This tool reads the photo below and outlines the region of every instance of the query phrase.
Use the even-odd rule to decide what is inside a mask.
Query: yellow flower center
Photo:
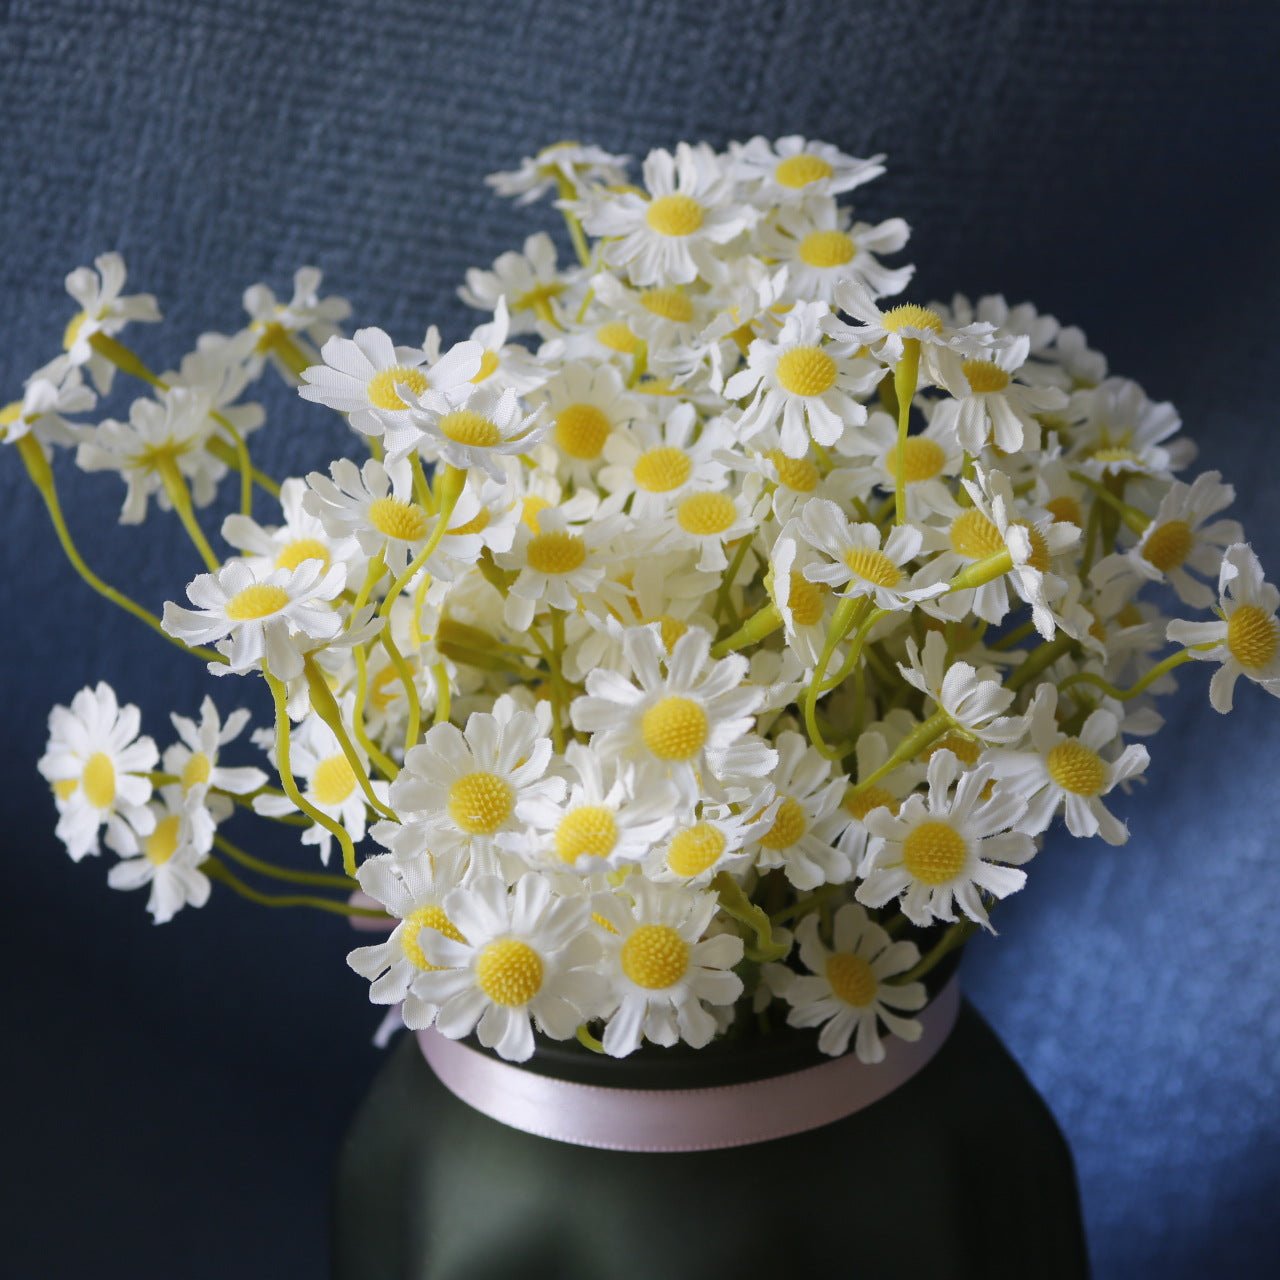
[[[784,798],[778,809],[772,826],[760,839],[761,846],[773,850],[780,850],[790,848],[805,834],[808,824],[804,811],[798,802],[789,796]]]
[[[838,370],[835,360],[818,346],[803,345],[790,348],[777,360],[776,375],[778,382],[785,391],[801,397],[819,396],[829,390],[836,381]]]
[[[640,301],[647,310],[660,317],[678,323],[687,323],[693,318],[694,312],[693,304],[681,290],[673,287],[661,287],[647,290],[640,295]]]
[[[869,962],[859,956],[847,953],[835,953],[826,961],[825,974],[834,995],[851,1006],[861,1008],[871,1004],[876,994],[878,985]]]
[[[790,586],[788,602],[794,625],[808,627],[817,625],[822,619],[824,612],[825,598],[829,590],[826,584],[808,582],[800,572],[792,570],[790,574]]]
[[[180,777],[181,786],[185,792],[208,781],[211,773],[211,764],[207,755],[202,752],[194,752],[189,758],[182,770]]]
[[[602,858],[607,857],[617,843],[618,829],[614,816],[606,807],[595,805],[580,805],[569,811],[557,826],[554,837],[555,852],[564,862],[573,863],[583,855]]]
[[[557,444],[568,456],[581,460],[588,461],[598,457],[611,430],[610,420],[597,406],[587,403],[576,403],[565,407],[556,415],[554,435]]]
[[[510,817],[514,808],[514,791],[506,780],[488,772],[474,772],[457,779],[450,788],[447,803],[449,816],[458,828],[469,835],[490,835],[499,829]]]
[[[56,781],[52,783],[52,789],[57,798],[64,801],[69,800],[75,793],[79,785],[79,779],[70,778]]]
[[[732,526],[736,517],[736,508],[731,498],[722,493],[699,493],[688,496],[679,503],[676,514],[678,523],[683,530],[696,536],[710,536],[722,533]]]
[[[395,666],[389,663],[370,680],[369,700],[377,709],[384,710],[394,701],[404,695],[404,687]],[[408,660],[411,669],[416,665],[413,660]]]
[[[356,776],[344,754],[338,753],[324,758],[318,765],[309,783],[308,794],[318,804],[324,806],[337,806],[347,800],[357,786]]]
[[[684,621],[667,614],[663,614],[647,621],[655,621],[659,623],[661,639],[668,653],[673,649],[676,643],[688,630],[688,624]]]
[[[962,362],[962,370],[973,393],[990,393],[1004,391],[1010,383],[1010,375],[993,362],[979,359],[967,359]]]
[[[1252,669],[1265,667],[1273,659],[1280,644],[1280,628],[1275,617],[1255,605],[1243,605],[1236,608],[1227,621],[1227,647],[1243,668]]]
[[[702,206],[688,195],[672,194],[659,197],[651,201],[646,211],[646,222],[650,229],[664,236],[677,237],[687,236],[697,231],[703,223],[704,212]]]
[[[1049,500],[1045,505],[1055,522],[1068,523],[1083,527],[1083,513],[1077,500],[1069,495],[1061,495]]]
[[[632,332],[625,322],[613,321],[600,326],[596,331],[596,339],[608,349],[626,355],[634,354],[640,342],[639,338]]]
[[[371,502],[368,512],[368,519],[375,529],[391,538],[410,542],[422,539],[426,533],[426,515],[422,508],[416,504],[386,496]]]
[[[377,408],[393,411],[409,407],[396,390],[397,385],[407,386],[416,395],[421,395],[428,387],[427,377],[418,369],[404,366],[393,366],[377,373],[367,384],[367,394],[371,404]]]
[[[102,752],[96,752],[91,755],[86,763],[81,779],[86,798],[91,806],[97,809],[108,809],[115,799],[116,780],[114,766],[109,756]]]
[[[901,451],[904,481],[909,484],[934,478],[942,471],[946,463],[945,450],[935,441],[926,437],[912,436],[907,438]],[[885,456],[884,465],[891,474],[896,475],[899,451],[896,446]]]
[[[1194,536],[1189,525],[1183,521],[1169,521],[1152,530],[1146,540],[1143,550],[1144,557],[1160,572],[1166,573],[1182,564],[1194,546]]]
[[[777,164],[774,173],[775,180],[779,185],[794,189],[801,188],[813,182],[832,177],[833,169],[830,163],[818,156],[802,152],[788,157]]]
[[[935,333],[942,333],[943,325],[940,315],[930,309],[914,304],[902,304],[885,313],[882,318],[882,327],[889,332],[898,332],[904,328],[908,328]]]
[[[498,369],[500,361],[497,353],[489,349],[484,349],[482,353],[480,368],[470,381],[474,384],[482,382],[492,375]]]
[[[644,925],[636,929],[622,946],[620,955],[622,972],[636,985],[649,990],[658,990],[668,988],[680,980],[688,970],[689,948],[674,928],[663,925]]]
[[[818,269],[828,269],[843,265],[851,261],[857,252],[855,244],[847,234],[836,230],[819,230],[811,232],[803,238],[798,249],[798,255],[805,264]]]
[[[950,530],[950,540],[953,550],[958,554],[970,559],[978,560],[1004,550],[1005,545],[998,528],[987,516],[975,508],[969,508],[953,521]]]
[[[697,876],[713,865],[724,851],[727,841],[723,832],[713,824],[703,821],[677,833],[672,839],[668,847],[666,860],[668,868],[677,875],[688,877]]]
[[[980,753],[980,747],[977,742],[952,730],[920,752],[920,760],[928,761],[938,750],[948,749],[965,765],[971,767],[977,763]]]
[[[512,939],[504,939],[489,944],[483,949],[476,963],[476,981],[481,990],[496,1004],[508,1007],[523,1006],[536,995],[542,986],[543,966],[539,954],[525,943]]]
[[[157,866],[161,865],[169,860],[177,850],[179,839],[180,815],[174,814],[162,818],[157,824],[155,830],[144,840],[143,851],[148,861]]]
[[[887,789],[874,785],[859,792],[850,791],[846,796],[842,807],[856,819],[861,822],[874,808],[886,807],[893,813],[898,812],[899,802]]]
[[[892,588],[898,585],[903,576],[900,570],[884,552],[866,547],[854,547],[845,552],[844,559],[847,566],[856,577],[882,587]]]
[[[330,564],[329,552],[324,543],[314,538],[302,538],[290,541],[281,551],[275,560],[275,568],[280,569],[293,570],[308,559],[321,560],[324,571],[328,569]]]
[[[672,446],[661,446],[646,451],[637,460],[634,471],[637,487],[651,493],[667,492],[679,487],[687,481],[692,471],[692,460],[683,450]]]
[[[931,820],[920,824],[909,833],[903,844],[903,865],[916,880],[931,887],[946,883],[960,873],[967,860],[968,849],[964,838],[946,822]]]
[[[817,487],[820,477],[817,467],[810,461],[804,458],[796,459],[790,458],[779,449],[771,449],[766,455],[776,468],[780,483],[785,487],[795,492],[810,493]]]
[[[536,494],[526,495],[522,502],[521,515],[521,522],[534,533],[538,533],[540,529],[540,513],[553,505],[548,500]]]
[[[672,762],[689,761],[700,751],[707,739],[709,727],[706,711],[696,702],[686,697],[669,695],[660,699],[644,712],[641,723],[642,738],[646,747],[659,759]]]
[[[1039,530],[1035,526],[1026,525],[1022,522],[1015,522],[1016,527],[1025,528],[1031,545],[1031,554],[1026,562],[1030,567],[1042,573],[1047,573],[1051,566],[1051,559],[1047,542]]]
[[[87,313],[82,310],[74,314],[68,322],[64,330],[63,341],[64,350],[70,350],[75,343],[84,324],[88,318]]]
[[[517,296],[512,303],[512,310],[530,310],[550,313],[550,302],[565,290],[566,285],[558,280],[539,284],[525,293]]]
[[[564,531],[553,531],[538,534],[529,541],[526,552],[528,564],[536,572],[551,575],[558,575],[572,572],[582,566],[588,554],[584,541],[579,537]]]
[[[1047,766],[1051,779],[1064,790],[1083,796],[1095,796],[1104,788],[1107,777],[1107,765],[1096,753],[1075,739],[1068,739],[1053,747],[1047,756]]]
[[[280,586],[265,584],[254,584],[235,594],[226,604],[226,615],[230,621],[249,621],[266,617],[277,612],[291,602],[288,592]]]
[[[448,440],[468,447],[489,448],[499,443],[501,439],[501,432],[495,423],[487,417],[474,411],[463,409],[443,415],[438,426]]]
[[[419,935],[422,928],[433,928],[455,941],[466,942],[464,938],[439,906],[426,906],[415,911],[405,918],[400,935],[400,942],[403,953],[418,969],[426,971],[439,971],[441,967],[428,963],[420,944]]]
[[[481,507],[475,516],[469,521],[446,530],[446,536],[461,536],[479,533],[487,527],[492,516],[488,508]]]

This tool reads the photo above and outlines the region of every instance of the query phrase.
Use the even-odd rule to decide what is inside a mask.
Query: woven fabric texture
[[[61,278],[107,248],[126,254],[132,287],[159,295],[167,325],[137,334],[143,355],[163,369],[206,328],[236,328],[242,288],[260,279],[283,291],[296,265],[315,262],[362,322],[415,342],[432,321],[454,338],[475,321],[453,294],[467,265],[483,265],[556,217],[548,208],[520,211],[490,198],[482,175],[567,136],[642,156],[649,147],[801,131],[858,154],[888,152],[889,174],[859,194],[865,217],[904,216],[913,225],[914,298],[1001,292],[1083,326],[1114,368],[1178,405],[1202,457],[1238,486],[1237,515],[1273,578],[1280,576],[1277,512],[1280,255],[1274,213],[1279,27],[1274,8],[1241,0],[960,0],[953,4],[812,0],[488,0],[475,6],[433,0],[16,0],[0,5],[1,402],[56,349],[71,308]],[[14,1275],[226,1277],[322,1274],[328,1170],[343,1122],[376,1064],[365,984],[345,970],[346,925],[222,900],[153,931],[136,896],[108,891],[102,861],[72,866],[53,838],[54,810],[36,770],[50,704],[101,678],[143,708],[146,730],[164,739],[170,709],[195,713],[204,672],[87,591],[59,557],[43,512],[15,457],[0,455],[0,638],[6,1139],[13,1185],[0,1202],[5,1270]],[[1097,1276],[1275,1275],[1280,1157],[1280,962],[1274,940],[1280,901],[1280,704],[1245,686],[1229,719],[1209,710],[1203,671],[1186,670],[1145,784],[1122,806],[1134,839],[1120,851],[1051,838],[993,940],[979,940],[966,967],[966,986],[1048,1100],[1075,1149]],[[157,610],[199,568],[175,528],[117,529],[118,484],[59,467],[67,508],[93,566]],[[338,424],[281,394],[261,464],[275,474],[323,466],[345,443]],[[240,682],[215,690],[224,710],[253,693]]]

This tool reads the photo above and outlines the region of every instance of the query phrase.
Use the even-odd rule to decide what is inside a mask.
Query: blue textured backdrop
[[[489,200],[481,175],[564,136],[642,154],[649,146],[797,131],[891,158],[888,176],[864,191],[863,212],[912,222],[917,298],[999,290],[1082,325],[1120,371],[1178,405],[1208,467],[1219,467],[1241,492],[1237,510],[1273,579],[1280,574],[1277,514],[1280,253],[1275,220],[1279,31],[1273,6],[1105,0],[878,4],[821,0],[589,0],[188,2],[16,0],[0,6],[0,276],[4,296],[0,402],[55,349],[69,310],[61,276],[109,247],[127,254],[133,287],[157,293],[170,323],[138,341],[155,366],[177,356],[202,328],[237,326],[241,288],[259,278],[283,290],[295,265],[316,262],[362,321],[415,341],[430,320],[457,337],[469,320],[451,292],[468,264],[485,264],[542,220]],[[143,706],[148,730],[164,738],[169,708],[194,712],[203,673],[83,589],[56,555],[43,515],[12,457],[0,457],[3,858],[5,1196],[0,1198],[4,1270],[13,1276],[317,1276],[324,1267],[328,1169],[341,1126],[376,1064],[364,984],[344,969],[345,925],[225,902],[152,930],[137,897],[107,891],[101,862],[72,867],[52,838],[53,811],[35,771],[49,705],[100,677]],[[1272,1277],[1280,1264],[1280,963],[1277,959],[1280,704],[1245,686],[1233,717],[1215,716],[1193,669],[1152,752],[1151,782],[1124,806],[1135,837],[1122,851],[1051,839],[1024,893],[1001,912],[1003,936],[974,945],[967,986],[1050,1103],[1076,1152],[1097,1276]],[[197,568],[179,539],[114,529],[116,482],[65,472],[67,505],[98,569],[158,609]],[[325,463],[344,437],[325,416],[287,398],[263,463],[276,473]]]

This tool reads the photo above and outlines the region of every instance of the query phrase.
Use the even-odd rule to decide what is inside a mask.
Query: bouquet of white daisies
[[[124,263],[111,253],[66,280],[77,306],[60,355],[33,375],[0,427],[43,497],[64,550],[87,582],[222,675],[262,677],[274,698],[275,723],[250,734],[259,762],[229,763],[250,716],[206,701],[162,753],[106,683],[54,709],[41,772],[54,789],[59,835],[74,859],[112,849],[111,887],[148,888],[156,921],[207,901],[212,881],[252,898],[346,913],[388,935],[347,958],[405,1023],[528,1059],[537,1033],[622,1056],[638,1048],[807,1026],[824,1052],[880,1061],[884,1035],[917,1038],[930,975],[1015,890],[1055,818],[1074,836],[1125,842],[1118,797],[1143,772],[1174,667],[1193,659],[1215,664],[1209,698],[1226,712],[1239,675],[1280,696],[1280,597],[1229,518],[1232,489],[1214,472],[1175,479],[1194,457],[1174,409],[1109,371],[1080,330],[1000,297],[887,304],[910,285],[912,267],[886,263],[908,240],[905,221],[858,222],[845,197],[883,169],[817,141],[757,138],[719,153],[704,144],[652,151],[630,186],[624,157],[563,143],[490,180],[521,203],[554,194],[576,255],[566,266],[546,233],[468,275],[460,297],[487,316],[469,338],[447,347],[434,326],[412,347],[373,327],[340,333],[350,308],[303,268],[286,302],[259,284],[244,295],[250,323],[234,335],[206,334],[175,370],[156,375],[119,337],[126,324],[160,319],[152,297],[123,295]],[[124,479],[123,523],[171,510],[205,567],[159,616],[103,582],[82,559],[59,507],[52,452]],[[353,458],[277,483],[253,466],[249,444],[265,413],[244,394],[268,367],[350,423]],[[330,869],[285,867],[233,844],[220,829],[238,807],[294,827]],[[119,372],[143,393],[121,419],[86,420]],[[216,550],[199,517],[231,479],[240,495]]]

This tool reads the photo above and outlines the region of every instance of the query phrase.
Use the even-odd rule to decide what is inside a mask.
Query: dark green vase
[[[1071,1154],[1047,1107],[980,1015],[965,1002],[951,1036],[928,1064],[894,1092],[865,1109],[819,1129],[745,1147],[677,1154],[615,1152],[557,1142],[509,1128],[466,1106],[437,1081],[412,1035],[403,1036],[376,1077],[342,1144],[335,1187],[333,1271],[338,1280],[725,1280],[744,1277],[951,1280],[1080,1280],[1088,1271]],[[703,1053],[674,1059],[667,1050],[658,1087],[710,1086],[744,1078],[741,1056]],[[599,1083],[616,1062],[584,1063],[573,1046],[534,1056],[538,1071]],[[801,1067],[816,1061],[810,1032],[807,1042],[791,1049]],[[625,1083],[633,1088],[644,1061],[629,1060]]]

